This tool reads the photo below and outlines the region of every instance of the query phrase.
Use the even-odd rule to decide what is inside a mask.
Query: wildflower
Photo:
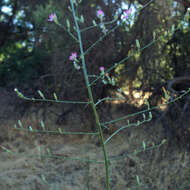
[[[72,52],[71,56],[69,56],[69,60],[72,61],[73,61],[74,68],[78,70],[81,68],[79,64],[78,65],[79,61],[77,59],[77,52]]]
[[[48,21],[51,22],[55,21],[55,20],[57,17],[55,13],[51,13],[49,16]]]
[[[102,65],[100,68],[100,71],[104,71],[104,67]]]
[[[72,61],[76,60],[77,56],[77,53],[76,52],[72,52],[71,56],[69,56],[69,60]]]
[[[132,9],[130,8],[131,9],[126,9],[124,12],[124,14],[123,19],[127,19],[130,14],[132,13]]]
[[[104,12],[102,10],[98,10],[97,12],[97,16],[100,18],[102,18],[104,16]]]

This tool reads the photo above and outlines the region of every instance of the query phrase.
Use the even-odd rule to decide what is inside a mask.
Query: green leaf
[[[124,93],[123,92],[122,88],[120,88],[116,90],[120,93]]]
[[[70,22],[67,18],[66,21],[68,31],[70,31]]]
[[[169,96],[166,89],[164,87],[162,88],[164,92],[164,97],[167,101],[169,98]]]
[[[118,15],[114,15],[114,20],[117,20],[118,19]]]
[[[149,119],[152,119],[152,114],[153,113],[149,112]]]
[[[3,150],[4,149],[7,153],[14,153],[12,151],[3,146],[1,146]]]
[[[78,5],[78,4],[76,0],[73,0],[73,2],[77,7]]]
[[[58,128],[59,133],[62,134],[63,132],[61,128]]]
[[[140,44],[138,39],[136,39],[136,45],[139,50],[140,48]]]
[[[83,15],[81,15],[80,22],[83,23],[84,23],[84,19]]]
[[[49,148],[46,149],[48,155],[50,156],[51,154],[51,152]]]
[[[142,142],[143,148],[145,151],[146,149],[146,143],[144,141]]]
[[[55,100],[57,101],[58,99],[56,93],[54,91],[53,95]]]
[[[20,120],[18,120],[18,124],[20,128],[23,128],[23,126]]]
[[[41,99],[45,99],[45,98],[43,94],[39,89],[38,92],[40,96],[41,97],[43,98]]]
[[[29,126],[29,131],[33,132],[33,130],[31,126]]]
[[[43,174],[41,175],[42,181],[44,181],[46,183],[48,183],[45,176]]]
[[[162,142],[162,144],[166,143],[166,139],[163,139]]]
[[[41,149],[39,145],[37,148],[37,149],[39,153],[41,153]]]
[[[18,97],[23,98],[24,98],[24,96],[21,92],[20,93],[16,87],[14,90],[17,94]]]
[[[70,6],[68,6],[69,11],[73,12],[72,11],[72,10]]]
[[[148,111],[150,109],[150,105],[147,99],[145,99],[145,102],[148,108]]]
[[[140,185],[141,185],[140,181],[139,176],[136,176],[136,180],[139,186]]]
[[[97,26],[97,24],[95,20],[92,21],[92,22],[94,26]]]
[[[156,38],[156,34],[157,33],[153,32],[153,37],[154,41]]]
[[[171,30],[173,34],[175,31],[175,25],[173,24]]]
[[[45,130],[45,125],[43,121],[41,120],[40,124],[41,124],[42,129]]]
[[[115,85],[115,81],[113,77],[112,76],[111,83],[114,87]]]
[[[105,85],[109,83],[107,81],[103,79],[102,81]]]

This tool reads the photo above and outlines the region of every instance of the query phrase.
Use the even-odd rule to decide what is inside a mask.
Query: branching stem
[[[92,90],[90,85],[88,76],[85,62],[83,46],[81,36],[81,34],[77,19],[75,12],[75,10],[73,0],[70,0],[71,6],[72,11],[76,28],[79,42],[81,56],[82,66],[84,76],[88,93],[92,108],[98,130],[100,143],[101,143],[104,155],[105,166],[106,174],[106,190],[110,190],[110,185],[109,168],[109,160],[107,155],[106,148],[104,142],[103,132],[101,126],[98,113],[97,112],[93,97]]]

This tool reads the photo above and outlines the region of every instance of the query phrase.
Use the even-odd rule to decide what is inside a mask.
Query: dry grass
[[[68,159],[71,157],[78,158],[103,159],[101,148],[98,143],[98,138],[84,135],[65,135],[63,136],[35,134],[28,132],[15,130],[13,127],[16,121],[10,121],[5,124],[1,124],[1,137],[5,140],[0,144],[18,153],[18,155],[11,155],[0,150],[1,155],[0,162],[0,186],[5,190],[15,190],[26,189],[31,190],[35,189],[46,190],[51,190],[50,186],[57,187],[61,190],[77,190],[85,189],[89,180],[90,189],[95,190],[103,189],[105,185],[104,175],[105,176],[103,165],[95,164],[90,164],[76,161],[61,159],[56,159],[40,158],[36,147],[41,147],[41,151],[45,152],[46,148],[50,148],[56,155],[66,155]],[[136,178],[137,174],[144,186],[136,189],[143,190],[190,190],[190,170],[189,166],[190,162],[190,152],[182,146],[178,146],[177,141],[170,141],[159,148],[149,151],[136,154],[130,154],[130,156],[113,163],[112,169],[113,171],[111,184],[112,190],[131,189],[137,185]],[[155,128],[152,122],[143,126],[126,129],[120,134],[116,135],[107,145],[107,149],[110,156],[120,156],[127,153],[131,153],[142,148],[142,141],[145,141],[147,146],[151,146],[159,143],[165,138],[162,125],[160,124]],[[35,129],[40,129],[40,120],[31,115],[22,119],[23,127],[31,126]],[[67,130],[70,128],[77,129],[77,125],[73,126],[68,125],[58,126],[54,125],[50,122],[46,122],[46,127],[51,130],[60,127]],[[112,109],[112,117],[116,118],[131,111],[130,109],[123,112],[123,110],[118,111],[117,106]],[[49,187],[41,179],[41,174],[45,175],[50,185]],[[118,124],[123,125],[127,121],[123,121]],[[105,134],[106,139],[111,134]],[[32,154],[34,157],[28,156]],[[86,129],[91,127],[86,126]],[[113,127],[117,127],[115,124]]]

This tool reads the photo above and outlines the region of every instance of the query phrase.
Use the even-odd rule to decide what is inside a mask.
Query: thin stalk
[[[92,92],[91,86],[90,85],[88,76],[85,62],[84,53],[82,42],[81,34],[78,23],[75,12],[74,3],[73,5],[73,0],[70,0],[72,11],[77,32],[80,48],[82,64],[83,72],[87,88],[90,101],[91,107],[92,105],[93,112],[95,119],[97,127],[98,127],[99,139],[101,143],[104,155],[105,166],[106,174],[106,190],[110,190],[110,185],[109,180],[110,182],[109,171],[109,160],[106,151],[106,147],[105,149],[103,134],[100,122],[98,113],[97,112],[93,97]]]

